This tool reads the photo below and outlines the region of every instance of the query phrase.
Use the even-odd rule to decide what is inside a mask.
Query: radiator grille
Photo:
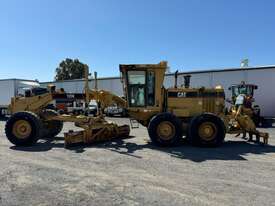
[[[215,98],[203,98],[203,108],[204,112],[210,112],[214,113],[216,112],[215,109]]]

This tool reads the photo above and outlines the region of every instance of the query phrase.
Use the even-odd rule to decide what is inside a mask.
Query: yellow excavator
[[[82,128],[82,131],[71,131],[64,133],[65,139],[65,145],[68,146],[74,143],[90,143],[107,140],[119,137],[126,137],[129,135],[130,129],[128,125],[119,126],[115,123],[107,122],[100,111],[98,117],[90,117],[82,115],[62,115],[51,109],[46,109],[48,104],[52,102],[57,97],[61,95],[67,95],[62,91],[56,91],[55,86],[49,84],[48,89],[36,88],[32,90],[27,90],[24,97],[16,97],[12,98],[9,108],[12,115],[11,116],[6,123],[5,129],[6,135],[10,142],[18,146],[28,146],[34,144],[39,138],[53,137],[60,133],[63,127],[63,122],[71,122],[75,123],[75,126]],[[89,73],[87,69],[85,72],[85,99],[87,106],[92,99],[100,103],[102,111],[106,107],[115,103],[120,106],[125,107],[127,101],[107,91],[95,89],[91,90],[89,87],[88,77]]]

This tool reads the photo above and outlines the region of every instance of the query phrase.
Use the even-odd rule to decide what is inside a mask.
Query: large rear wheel
[[[182,128],[181,121],[174,115],[170,113],[162,113],[153,117],[150,122],[148,127],[148,131],[151,141],[155,144],[162,146],[170,146],[178,144],[180,140],[182,137]]]
[[[9,141],[15,145],[18,146],[29,146],[35,143],[36,143],[39,138],[40,134],[40,122],[39,117],[35,114],[31,112],[17,112],[10,117],[6,123],[5,130],[6,135]]]
[[[223,122],[219,117],[214,114],[209,113],[205,113],[198,116],[194,117],[191,121],[189,129],[189,139],[193,145],[200,146],[204,146],[213,147],[221,145],[223,143],[225,136],[225,127]]]

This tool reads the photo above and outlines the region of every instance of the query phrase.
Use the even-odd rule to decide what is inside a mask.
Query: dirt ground
[[[152,145],[148,141],[148,135],[145,128],[135,129],[131,131],[132,138],[118,140],[89,146],[80,146],[69,149],[64,149],[64,142],[61,134],[55,139],[40,140],[37,144],[31,147],[14,147],[6,138],[4,132],[5,121],[0,121],[0,206],[13,205],[27,206],[34,205],[111,205],[192,205],[255,205],[268,206],[275,205],[275,128],[266,129],[270,134],[270,146],[260,146],[229,136],[221,148],[197,148],[183,143],[179,147],[165,148],[159,148]],[[129,119],[113,118],[111,119],[120,124],[129,123]],[[64,130],[72,129],[72,124],[65,124]]]

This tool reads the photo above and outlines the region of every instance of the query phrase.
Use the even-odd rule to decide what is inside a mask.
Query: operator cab
[[[152,71],[147,72],[145,71],[128,71],[127,75],[128,77],[128,90],[129,103],[131,107],[139,107],[150,106],[154,106],[155,98],[154,91],[155,73]]]
[[[47,88],[39,87],[33,87],[29,88],[22,88],[18,89],[18,91],[17,96],[22,97],[29,97],[36,96],[48,93],[48,92]]]
[[[235,104],[239,96],[243,96],[244,100],[244,104],[247,108],[251,108],[254,101],[255,101],[253,97],[254,97],[254,90],[258,89],[258,86],[253,84],[247,84],[243,81],[242,80],[241,84],[231,85],[233,86],[229,87],[229,91],[230,89],[232,94],[231,100],[229,100],[230,103]]]
[[[120,71],[122,75],[122,80],[124,88],[124,92],[128,103],[128,107],[134,108],[147,107],[158,107],[162,105],[160,105],[161,99],[160,101],[162,83],[164,78],[164,74],[167,67],[167,62],[161,62],[158,64],[138,64],[124,65],[120,65]]]
[[[246,96],[253,97],[254,95],[254,90],[258,89],[258,86],[253,84],[245,84],[245,82],[240,83],[242,84],[231,85],[233,86],[229,87],[229,91],[230,89],[232,93],[232,98],[235,98],[241,94]]]

